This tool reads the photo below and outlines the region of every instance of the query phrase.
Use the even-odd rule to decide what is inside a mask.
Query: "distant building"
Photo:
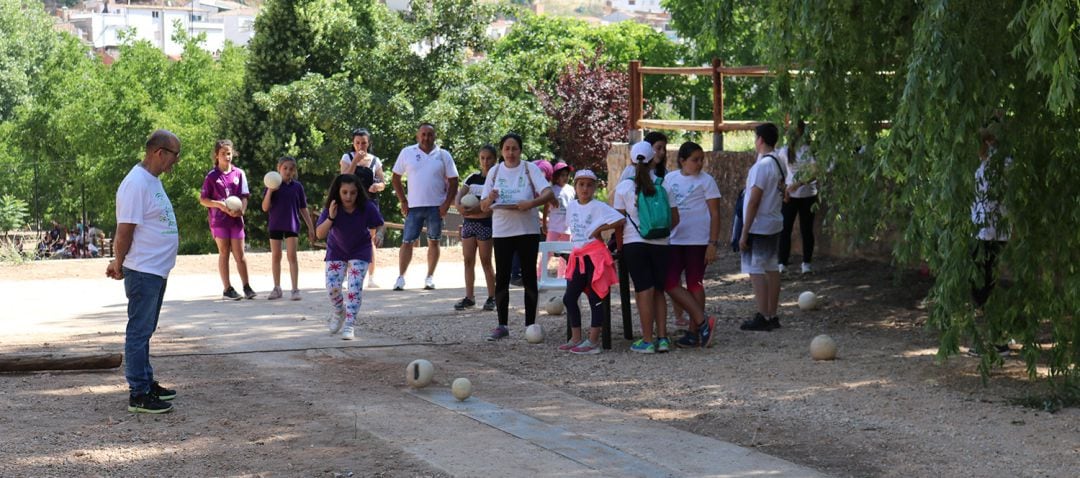
[[[655,13],[661,13],[666,11],[661,4],[661,0],[605,0],[605,7],[609,12],[613,11],[632,12]]]
[[[203,49],[213,53],[221,52],[226,41],[245,46],[254,35],[253,23],[258,11],[228,0],[193,0],[189,5],[179,6],[100,3],[88,4],[86,11],[67,11],[65,20],[73,25],[79,37],[98,51],[115,52],[122,43],[123,36],[127,31],[136,40],[148,41],[169,56],[179,56],[183,50],[183,45],[172,40],[177,27],[192,35],[206,34]]]

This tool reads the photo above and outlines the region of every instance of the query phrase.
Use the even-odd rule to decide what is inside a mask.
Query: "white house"
[[[68,13],[68,20],[75,26],[81,37],[96,49],[113,50],[121,45],[124,32],[129,32],[137,40],[147,40],[171,57],[182,54],[183,45],[172,40],[177,28],[182,29],[192,36],[206,34],[203,49],[212,52],[222,51],[226,40],[243,45],[248,43],[255,32],[252,27],[257,11],[252,9],[234,9],[222,11],[217,7],[202,4],[197,0],[188,5],[180,6],[109,4],[100,5],[92,11],[72,12]]]
[[[661,13],[666,11],[661,4],[661,0],[605,0],[605,7],[611,11],[633,12],[654,13]]]

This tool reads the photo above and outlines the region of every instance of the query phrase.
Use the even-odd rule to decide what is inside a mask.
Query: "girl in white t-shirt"
[[[378,194],[385,189],[386,185],[381,159],[369,152],[371,144],[370,132],[363,128],[358,128],[352,131],[352,151],[347,152],[340,158],[340,173],[357,175],[366,190],[367,196],[377,211],[380,209]],[[383,236],[382,232],[383,228],[369,230],[372,241],[373,248],[377,249],[381,245]],[[374,254],[368,268],[368,288],[376,288],[375,277],[375,258]]]
[[[504,161],[491,169],[485,182],[481,204],[482,211],[492,211],[492,231],[494,246],[496,281],[495,295],[498,324],[490,333],[488,340],[498,340],[508,336],[509,290],[512,265],[515,255],[521,260],[521,271],[535,271],[539,245],[541,236],[539,217],[536,208],[553,200],[554,196],[549,184],[540,168],[533,164],[521,160],[523,141],[516,133],[508,133],[501,138],[499,148]],[[530,272],[522,276],[526,311],[525,326],[535,323],[538,296],[537,275]]]
[[[554,167],[554,171],[552,175],[552,191],[555,197],[553,201],[544,205],[543,214],[546,233],[546,241],[570,241],[570,231],[566,219],[568,205],[575,200],[575,186],[568,184],[571,171],[568,165],[564,162],[559,162]]]
[[[677,158],[679,169],[664,176],[664,188],[674,197],[681,221],[673,229],[669,238],[669,260],[665,285],[665,289],[676,305],[676,315],[681,312],[678,304],[691,300],[704,315],[705,295],[703,281],[706,265],[715,260],[719,246],[720,222],[719,210],[721,194],[713,177],[703,171],[704,152],[701,146],[693,142],[686,142],[679,149]],[[690,332],[679,341],[680,346],[697,346],[697,326],[690,321]],[[686,287],[682,287],[682,280],[685,273]]]
[[[573,249],[569,259],[570,265],[566,275],[567,283],[563,301],[566,308],[568,323],[571,329],[571,339],[558,350],[579,354],[596,354],[601,352],[599,337],[607,311],[603,305],[604,298],[608,295],[611,285],[618,282],[613,258],[601,237],[603,231],[614,228],[619,235],[625,220],[619,212],[605,203],[594,199],[597,183],[597,176],[591,170],[581,170],[575,176],[573,187],[577,198],[567,205],[566,217],[571,234]],[[591,313],[591,326],[588,339],[582,340],[581,315],[578,300],[583,292],[587,295]]]
[[[667,194],[667,203],[671,206],[671,228],[677,227],[680,219],[675,199],[670,192],[656,186],[655,165],[655,152],[647,142],[638,142],[631,150],[631,162],[635,164],[635,174],[633,178],[620,182],[615,191],[613,206],[629,220],[623,230],[621,245],[622,263],[626,266],[634,286],[643,337],[630,347],[634,352],[651,354],[670,350],[670,341],[667,336],[664,288],[667,275],[668,237],[644,239],[639,232],[640,217],[637,203],[639,195]],[[701,346],[707,346],[712,336],[714,319],[706,319],[693,300],[686,300],[678,303],[690,313],[694,323],[698,325]],[[686,296],[676,295],[673,299],[682,300]]]

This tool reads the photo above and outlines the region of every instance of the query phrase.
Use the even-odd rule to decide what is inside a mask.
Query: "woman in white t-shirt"
[[[567,281],[563,299],[571,332],[571,339],[558,349],[576,354],[597,354],[601,352],[600,333],[608,312],[603,302],[618,279],[613,258],[601,236],[602,231],[615,228],[615,234],[621,234],[620,228],[624,225],[625,219],[618,211],[601,201],[594,199],[597,183],[596,174],[589,170],[580,170],[575,176],[573,187],[577,197],[567,205],[567,220],[573,246],[569,259],[570,265],[565,276]],[[582,340],[581,311],[577,301],[583,293],[587,295],[591,313],[591,326],[588,339]]]
[[[680,223],[672,229],[669,239],[669,260],[665,285],[665,289],[675,302],[677,319],[683,307],[677,307],[679,303],[691,299],[704,314],[705,307],[705,293],[703,282],[706,265],[715,260],[719,246],[720,222],[719,210],[721,194],[713,177],[703,171],[705,154],[702,147],[695,142],[686,142],[679,149],[677,158],[679,169],[668,173],[664,178],[664,187],[675,199],[675,203],[679,211]],[[693,322],[687,322],[691,332],[679,340],[681,346],[695,346],[697,328]],[[685,288],[681,285],[684,273],[686,281]],[[677,320],[675,325],[683,325]],[[675,297],[685,295],[689,297]]]
[[[655,174],[655,152],[647,142],[638,142],[631,150],[631,162],[635,164],[635,174],[633,178],[621,181],[615,189],[613,206],[628,219],[623,231],[620,247],[622,262],[627,268],[634,286],[636,302],[640,318],[643,338],[631,345],[631,351],[648,354],[669,351],[671,346],[666,327],[666,302],[664,294],[668,262],[668,237],[644,239],[639,231],[641,222],[637,203],[639,195],[650,196],[664,193],[671,208],[671,228],[677,227],[680,219],[674,196],[659,185],[659,181]],[[707,346],[712,334],[712,322],[707,322],[701,311],[691,299],[676,294],[675,298],[682,307],[690,313],[693,323],[698,325],[701,347]]]
[[[367,194],[370,201],[376,209],[380,211],[378,195],[386,186],[381,160],[369,152],[371,144],[369,131],[363,128],[359,128],[352,131],[352,142],[353,150],[345,153],[340,160],[340,174],[352,174],[358,177]],[[375,254],[372,254],[372,260],[368,267],[368,288],[377,288],[375,281]],[[381,244],[383,236],[382,232],[385,228],[381,227],[370,231],[373,246],[376,250]]]
[[[481,206],[483,211],[492,211],[492,232],[494,243],[496,282],[495,292],[498,326],[492,330],[488,340],[498,340],[508,336],[509,290],[512,263],[515,255],[520,259],[522,271],[535,271],[540,239],[540,223],[537,208],[553,200],[554,195],[549,184],[540,168],[533,164],[521,160],[523,142],[522,137],[514,133],[509,133],[500,138],[499,149],[504,161],[492,168],[485,182]],[[534,324],[538,299],[537,276],[532,272],[523,274],[523,282],[526,312],[525,327]]]

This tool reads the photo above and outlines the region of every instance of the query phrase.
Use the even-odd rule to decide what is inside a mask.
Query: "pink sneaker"
[[[568,342],[562,345],[558,346],[558,350],[561,351],[570,351],[574,348],[578,346],[581,342],[568,341]]]
[[[586,339],[578,345],[570,349],[570,352],[574,354],[588,355],[595,354],[600,354],[602,351],[599,344],[595,344],[590,341]]]

